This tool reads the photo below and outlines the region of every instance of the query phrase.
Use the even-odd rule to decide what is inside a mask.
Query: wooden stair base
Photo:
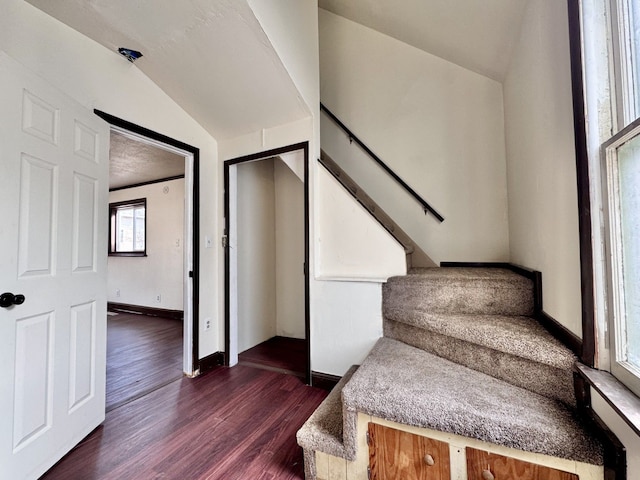
[[[503,463],[516,472],[503,477],[496,474],[495,478],[517,478],[521,480],[537,479],[543,471],[546,476],[539,477],[551,480],[603,480],[605,467],[512,449],[477,440],[424,428],[412,427],[359,413],[358,418],[358,453],[354,462],[320,452],[315,452],[316,480],[367,480],[370,456],[369,446],[367,442],[367,432],[370,424],[375,424],[447,444],[449,448],[449,458],[441,461],[448,460],[451,478],[482,479],[482,472],[486,467],[478,468],[476,464],[478,458],[491,458],[489,465]],[[438,479],[438,476],[424,477]],[[466,477],[462,474],[469,469]],[[419,456],[421,461],[425,456]],[[372,474],[371,479],[377,478]],[[401,477],[409,479],[414,477]]]

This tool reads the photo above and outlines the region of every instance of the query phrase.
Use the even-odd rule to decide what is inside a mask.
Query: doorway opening
[[[308,142],[226,161],[224,165],[225,199],[225,330],[226,364],[232,366],[241,363],[300,376],[309,384],[311,376],[310,361],[309,295],[308,264],[309,260]]]
[[[111,409],[140,397],[185,375],[192,376],[198,371],[198,244],[198,149],[96,110],[96,114],[111,124],[110,223],[110,251],[108,273],[108,310],[107,409]],[[117,240],[124,246],[124,252],[115,252]],[[129,212],[127,202],[136,204]]]

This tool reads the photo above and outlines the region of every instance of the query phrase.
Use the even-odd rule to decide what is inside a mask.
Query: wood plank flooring
[[[279,336],[274,337],[251,348],[239,354],[239,364],[261,368],[283,373],[292,374],[301,378],[305,378],[307,361],[306,354],[306,343],[304,339],[298,339]]]
[[[302,453],[295,440],[295,432],[327,395],[326,391],[304,385],[300,379],[294,376],[239,365],[232,368],[222,367],[195,379],[182,378],[108,413],[105,422],[45,475],[41,480],[128,480],[132,479],[197,480],[300,480],[304,478]]]
[[[178,320],[137,314],[118,313],[107,317],[107,348],[106,399],[107,411],[117,407],[182,377],[183,345],[183,322]]]

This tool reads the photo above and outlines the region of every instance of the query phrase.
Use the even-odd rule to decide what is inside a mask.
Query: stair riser
[[[534,312],[534,307],[532,289],[528,287],[509,286],[508,284],[497,285],[469,284],[461,283],[441,285],[432,282],[408,281],[390,281],[383,286],[383,315],[398,311],[411,309],[428,312],[479,315],[531,316]]]
[[[464,341],[432,332],[413,326],[391,320],[384,319],[384,336],[397,340],[475,370],[492,376],[514,385],[574,407],[576,403],[574,393],[572,372],[565,370],[559,369]]]

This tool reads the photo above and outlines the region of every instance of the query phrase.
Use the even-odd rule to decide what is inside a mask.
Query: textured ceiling
[[[169,1],[145,0],[26,0],[30,3],[115,52],[119,46],[139,50],[145,55],[136,62],[137,66],[217,139],[230,138],[295,121],[308,116],[308,109],[246,0],[191,0]],[[320,7],[498,81],[503,80],[527,0],[402,0],[398,2],[382,2],[378,0],[319,0]]]
[[[120,188],[185,174],[185,158],[157,147],[133,140],[112,130],[110,137],[110,170],[109,189]]]
[[[506,73],[512,50],[520,30],[521,22],[527,0],[403,0],[396,2],[373,0],[319,0],[319,7],[395,38],[410,45],[493,79],[502,81]]]
[[[294,121],[308,116],[309,112],[298,91],[251,9],[245,0],[134,0],[27,0],[28,2],[115,52],[119,46],[141,51],[144,55],[135,64],[217,139],[229,138]]]

